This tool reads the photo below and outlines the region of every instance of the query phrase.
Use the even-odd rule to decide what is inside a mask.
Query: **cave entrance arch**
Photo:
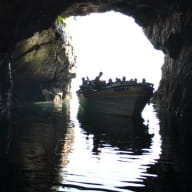
[[[111,77],[114,82],[116,77],[121,78],[125,76],[127,80],[136,78],[140,83],[144,77],[148,81],[154,84],[155,91],[157,90],[161,76],[161,68],[163,64],[164,54],[160,51],[154,48],[150,41],[147,38],[144,33],[142,28],[137,24],[135,22],[133,18],[118,12],[111,11],[103,13],[95,13],[85,16],[70,17],[65,20],[65,29],[68,35],[72,40],[71,42],[73,47],[74,53],[77,56],[75,74],[76,72],[76,78],[72,79],[71,89],[72,99],[70,106],[71,106],[71,114],[77,114],[78,106],[78,101],[76,93],[82,81],[82,77],[87,77],[90,79],[94,79],[101,70],[103,73],[102,79],[107,81]]]
[[[152,79],[147,76],[155,74],[155,78],[157,77],[154,70],[158,68],[157,62],[163,63],[156,54],[161,52],[156,50],[155,50],[138,25],[131,19],[129,17],[118,12],[110,11],[111,12],[100,13],[96,13],[81,17],[77,17],[76,28],[72,38],[77,40],[73,42],[65,39],[66,31],[70,29],[70,25],[63,26],[63,32],[58,30],[57,24],[56,24],[48,29],[34,33],[33,36],[23,40],[16,45],[16,49],[13,53],[13,61],[12,66],[14,73],[14,86],[13,93],[16,101],[41,101],[43,100],[52,101],[56,98],[60,98],[68,93],[71,79],[73,74],[69,71],[75,66],[73,48],[77,53],[77,61],[76,65],[79,66],[83,63],[83,71],[80,75],[92,78],[96,76],[102,70],[104,74],[105,80],[116,77],[121,78],[124,76],[128,79],[134,78],[138,78],[138,80],[145,78],[150,82],[154,83]],[[56,22],[59,26],[60,24],[59,20],[64,18],[64,22],[66,22],[71,18],[68,16],[58,16]],[[78,25],[78,20],[88,21],[88,23],[85,22],[83,27]],[[155,54],[155,58],[152,52],[146,52],[150,48]],[[78,59],[83,56],[85,60],[80,61]],[[94,69],[93,66],[100,66],[100,68]],[[145,45],[143,47],[141,41],[145,41]],[[140,70],[142,74],[137,74]],[[113,77],[110,75],[112,74],[116,75]],[[147,57],[147,61],[143,59]],[[150,60],[154,57],[154,61]],[[91,71],[87,71],[88,67]],[[89,76],[91,72],[93,76]],[[160,76],[156,83],[160,80]],[[133,32],[132,35],[128,32]],[[142,35],[142,39],[139,35],[138,34]],[[160,73],[160,66],[159,68],[159,75]],[[79,48],[75,45],[78,44]],[[141,54],[139,56],[139,50]]]

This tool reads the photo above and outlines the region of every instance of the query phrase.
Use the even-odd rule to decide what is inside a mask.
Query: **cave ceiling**
[[[61,14],[66,17],[74,15],[86,15],[93,12],[103,12],[111,10],[118,11],[127,15],[134,17],[137,23],[142,26],[146,26],[156,21],[158,17],[162,17],[168,15],[173,9],[183,8],[187,7],[184,1],[169,1],[163,0],[159,1],[149,0],[86,0],[82,1],[74,0],[35,0],[31,1],[21,0],[0,0],[0,21],[1,25],[0,36],[0,48],[1,52],[8,52],[12,49],[16,42],[27,37],[31,37],[34,32],[49,28],[53,23],[57,15]]]

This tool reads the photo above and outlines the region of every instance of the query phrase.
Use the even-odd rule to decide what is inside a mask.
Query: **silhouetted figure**
[[[112,85],[113,83],[111,77],[108,81],[107,85]]]
[[[145,78],[143,78],[142,81],[143,84],[147,83],[146,82]]]
[[[94,88],[99,89],[100,89],[106,86],[106,85],[105,81],[101,81],[100,79],[103,74],[101,71],[98,76],[97,75],[94,81]]]
[[[100,81],[100,79],[103,74],[101,71],[97,77],[96,75],[95,81]]]

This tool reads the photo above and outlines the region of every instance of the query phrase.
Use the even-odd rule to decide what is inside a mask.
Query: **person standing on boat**
[[[98,76],[96,76],[95,81],[96,82],[100,81],[100,79],[103,74],[103,72],[100,72]]]
[[[142,84],[146,84],[146,79],[144,77],[142,80]]]
[[[108,81],[107,85],[112,85],[113,83],[112,79],[110,78]]]
[[[100,79],[103,74],[103,72],[100,72],[98,76],[97,75],[94,81],[94,88],[99,89],[105,86],[105,81],[101,81]]]
[[[122,82],[125,82],[126,81],[126,77],[124,76],[123,75]]]

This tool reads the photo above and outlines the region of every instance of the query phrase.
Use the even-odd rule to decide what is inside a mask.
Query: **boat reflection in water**
[[[143,124],[143,120],[140,116],[136,119],[125,117],[126,116],[111,115],[100,113],[93,113],[95,112],[90,113],[90,110],[88,113],[81,111],[79,111],[78,116],[81,126],[87,133],[88,134],[93,134],[94,136],[94,151],[96,152],[98,148],[102,147],[103,144],[107,143],[114,147],[118,147],[121,150],[130,150],[135,154],[142,154],[142,149],[147,148],[149,148],[151,144],[151,139],[152,135],[148,134],[148,128],[147,126]]]
[[[77,120],[77,111],[73,115],[70,107],[65,104],[61,106],[54,106],[54,103],[38,103],[34,104],[18,106],[13,109],[14,112],[10,122],[0,123],[0,184],[0,191],[5,192],[15,191],[16,192],[49,192],[92,191],[99,191],[103,192],[110,191],[117,192],[145,190],[145,182],[146,178],[153,178],[157,176],[147,171],[159,160],[160,150],[160,138],[153,136],[153,132],[149,132],[148,127],[143,124],[142,119],[135,120],[120,116],[98,114],[79,111]]]
[[[160,141],[158,140],[154,142],[154,135],[149,133],[148,132],[148,127],[144,125],[141,118],[136,120],[121,116],[108,115],[100,113],[92,113],[79,110],[78,117],[79,122],[76,122],[75,127],[73,149],[68,157],[69,163],[63,168],[63,180],[60,185],[59,191],[77,191],[81,190],[90,191],[116,191],[120,192],[136,190],[145,190],[144,180],[148,177],[155,177],[157,176],[148,172],[148,168],[150,167],[158,161],[160,152],[155,147],[155,143]]]

